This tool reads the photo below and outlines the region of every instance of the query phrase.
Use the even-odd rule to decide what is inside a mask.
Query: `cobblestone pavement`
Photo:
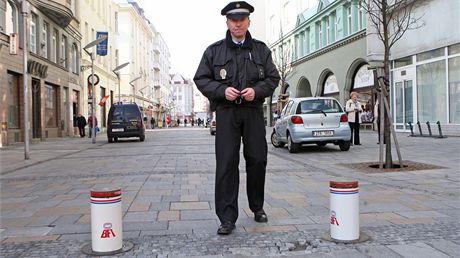
[[[409,137],[405,134],[398,134],[403,159],[438,166],[436,169],[411,171],[373,172],[359,171],[343,164],[379,161],[375,132],[362,132],[363,146],[353,146],[349,152],[341,152],[337,146],[306,146],[298,154],[289,154],[286,149],[277,149],[270,145],[266,184],[266,196],[265,209],[270,217],[267,224],[255,223],[248,207],[245,188],[244,158],[241,158],[240,214],[234,234],[227,236],[217,236],[218,220],[214,213],[214,138],[206,129],[190,128],[148,130],[145,143],[127,139],[115,144],[107,144],[104,136],[99,136],[96,144],[91,144],[90,139],[70,138],[31,144],[31,160],[23,161],[23,147],[18,145],[1,149],[0,257],[87,257],[82,252],[82,247],[91,243],[89,191],[96,186],[109,184],[122,187],[123,240],[134,244],[134,249],[116,256],[125,257],[239,257],[243,256],[266,257],[455,257],[460,257],[460,187],[460,137],[451,137],[442,139]],[[360,185],[360,227],[362,234],[371,237],[367,242],[351,244],[329,242],[329,181],[349,178],[358,180]],[[267,140],[270,132],[267,128]]]

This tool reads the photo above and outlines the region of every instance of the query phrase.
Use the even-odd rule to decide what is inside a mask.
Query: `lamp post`
[[[28,9],[27,0],[22,0],[22,5],[23,25],[23,79],[24,101],[24,155],[26,160],[30,159],[29,140],[29,129],[30,125],[29,120],[29,101],[28,84],[27,67],[28,51],[27,44],[28,46],[27,37],[27,30],[28,26],[27,23]]]
[[[135,87],[133,83],[134,82],[140,79],[141,77],[142,79],[142,75],[140,76],[139,76],[129,82],[129,83],[133,88],[133,102],[135,102],[135,96],[134,98],[135,94]]]
[[[116,67],[112,70],[115,74],[117,76],[118,84],[118,102],[120,105],[121,101],[120,84],[120,74],[117,72],[129,64],[131,62],[126,62]]]
[[[97,45],[103,41],[108,37],[104,36],[103,36],[93,41],[88,44],[83,48],[86,53],[90,56],[91,60],[91,110],[92,124],[91,133],[92,143],[95,144],[96,140],[96,127],[95,108],[95,100],[94,102],[95,96],[94,73],[94,66],[95,54],[94,52],[90,52],[87,50]]]

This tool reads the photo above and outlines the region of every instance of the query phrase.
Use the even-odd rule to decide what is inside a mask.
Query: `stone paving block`
[[[215,219],[218,217],[217,216],[213,210],[181,210],[180,213],[180,219],[183,220],[191,220],[206,219],[204,220],[211,219]]]
[[[349,249],[345,250],[331,251],[330,254],[332,257],[349,258],[365,258],[369,257],[365,255],[356,250],[352,249]]]
[[[12,227],[10,228],[6,228],[2,233],[2,237],[4,238],[13,237],[34,236],[44,236],[51,232],[54,229],[51,227],[18,227],[16,228]]]
[[[445,215],[435,211],[407,211],[403,212],[395,212],[405,217],[410,219],[415,218],[430,218],[449,217]]]
[[[264,225],[260,226],[255,226],[249,227],[251,226],[244,227],[245,231],[250,233],[253,232],[280,232],[291,231],[295,231],[297,230],[295,226],[291,225],[274,226],[270,225]]]
[[[173,230],[167,229],[169,230],[142,230],[140,233],[140,237],[147,236],[156,236],[175,235],[185,235],[192,234],[192,229],[179,229]]]
[[[139,202],[135,201],[137,202],[133,202],[128,209],[129,212],[144,211],[148,211],[150,208],[150,202]]]
[[[2,241],[2,243],[18,243],[27,242],[46,241],[50,241],[57,240],[59,236],[60,235],[50,235],[48,236],[31,236],[13,237],[9,237]]]
[[[394,218],[396,219],[389,219],[390,222],[394,224],[404,225],[405,224],[430,224],[434,222],[434,219],[432,218],[408,218],[398,219]]]
[[[89,224],[72,224],[68,225],[58,225],[52,228],[52,229],[50,232],[50,234],[67,234],[82,233],[86,233],[91,232],[91,225]]]
[[[428,242],[425,243],[429,245],[433,248],[448,255],[452,257],[460,257],[460,245],[454,243],[450,241],[442,239],[438,239],[440,240],[432,240]]]
[[[362,253],[369,257],[378,258],[402,258],[402,256],[385,246],[381,245],[359,245],[355,247],[358,250]]]
[[[170,208],[170,210],[203,210],[210,209],[209,203],[207,202],[172,202]]]
[[[217,229],[218,225],[216,220],[196,220],[194,221],[169,221],[168,230],[181,230],[185,229],[187,230],[191,229],[192,230],[196,230],[206,228],[211,228],[215,231]]]
[[[145,231],[154,230],[165,230],[168,228],[168,224],[166,221],[146,222],[131,222],[123,221],[122,224],[123,230],[130,231],[142,231],[147,230]]]
[[[59,240],[64,240],[62,241],[71,240],[82,241],[90,243],[92,238],[92,233],[90,232],[88,233],[77,233],[63,234],[59,236]],[[83,248],[83,245],[82,246]]]
[[[424,243],[418,242],[419,243],[400,245],[389,245],[388,247],[397,253],[406,258],[448,258],[449,256],[435,249]]]
[[[136,222],[141,221],[148,222],[152,222],[156,220],[158,212],[154,211],[148,211],[144,212],[129,212],[123,217],[123,221],[130,222]]]
[[[60,215],[79,214],[89,214],[90,212],[90,205],[85,205],[83,206],[63,207],[57,207],[43,208],[34,213],[34,216]]]
[[[180,197],[180,201],[182,202],[191,201],[198,202],[199,200],[198,195],[181,195]]]
[[[159,221],[177,220],[181,219],[180,218],[180,211],[159,211],[157,219]]]
[[[63,215],[59,217],[52,223],[50,224],[55,225],[65,225],[74,224],[77,220],[81,218],[82,215],[80,214],[73,214],[69,215]]]
[[[31,217],[17,218],[3,218],[3,216],[0,220],[0,226],[1,228],[16,227],[23,227],[29,224],[33,221],[33,218]]]
[[[81,216],[75,223],[76,224],[90,224],[91,222],[91,214],[85,214]]]

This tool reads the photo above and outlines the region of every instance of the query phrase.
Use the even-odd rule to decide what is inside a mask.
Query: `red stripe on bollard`
[[[330,187],[333,188],[340,188],[344,189],[349,188],[357,188],[358,186],[358,181],[346,182],[340,182],[330,181]]]
[[[121,189],[116,189],[118,190],[108,191],[91,191],[90,195],[92,196],[90,197],[94,197],[105,198],[121,196]]]

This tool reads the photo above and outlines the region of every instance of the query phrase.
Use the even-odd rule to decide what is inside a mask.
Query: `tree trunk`
[[[383,42],[385,50],[384,53],[384,66],[385,82],[386,92],[390,93],[389,84],[390,73],[389,70],[390,64],[389,57],[390,53],[389,38],[389,23],[387,15],[388,10],[388,6],[386,0],[382,0],[382,10],[383,30]],[[393,164],[391,146],[391,142],[389,114],[385,110],[385,114],[384,119],[385,119],[384,126],[384,141],[386,141],[385,164],[385,168],[393,168]],[[384,96],[390,104],[390,94]]]

